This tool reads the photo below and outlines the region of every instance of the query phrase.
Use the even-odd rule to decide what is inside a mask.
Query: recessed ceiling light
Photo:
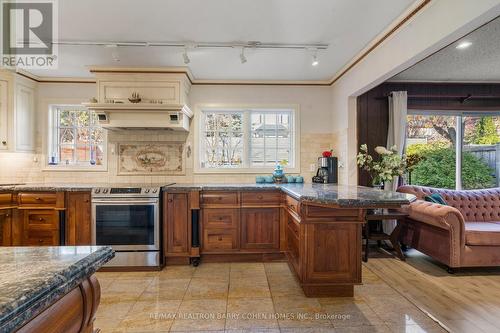
[[[459,43],[456,47],[456,49],[465,49],[471,46],[472,44],[472,42],[468,41],[463,41]]]

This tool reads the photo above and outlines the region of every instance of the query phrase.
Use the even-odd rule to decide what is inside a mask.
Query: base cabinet
[[[274,250],[279,251],[280,233],[280,212],[279,208],[243,208],[241,211],[241,225],[240,229],[241,241],[241,248],[249,250]]]
[[[22,226],[23,230],[22,245],[25,246],[56,246],[60,244],[60,239],[59,235],[60,231],[59,222],[59,212],[54,210],[34,209],[27,209],[22,211]]]
[[[238,250],[240,246],[239,241],[239,209],[235,208],[206,208],[202,210],[202,252],[219,252],[234,251]]]
[[[66,234],[66,245],[91,245],[91,196],[90,192],[68,192],[66,199],[66,224],[65,228]]]
[[[169,193],[164,196],[164,210],[163,215],[165,228],[163,232],[164,238],[164,251],[166,256],[189,256],[190,252],[190,217],[188,201],[188,193]]]
[[[0,246],[11,246],[12,244],[12,210],[10,209],[6,209],[4,210],[0,210]]]

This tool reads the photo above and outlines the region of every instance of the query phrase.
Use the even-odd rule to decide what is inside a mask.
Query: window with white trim
[[[296,127],[295,110],[290,108],[282,109],[266,109],[256,108],[248,109],[202,109],[199,127],[199,166],[201,170],[220,169],[246,169],[255,170],[273,167],[279,162],[284,162],[289,170],[295,168],[297,155],[296,150]]]
[[[103,167],[105,156],[105,135],[104,131],[98,122],[97,115],[93,112],[80,105],[54,105],[50,107],[49,120],[49,136],[48,165],[53,166],[84,167],[94,168]]]

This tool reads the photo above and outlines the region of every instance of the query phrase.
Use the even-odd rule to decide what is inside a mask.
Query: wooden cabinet
[[[27,209],[23,211],[22,218],[22,226],[23,230],[22,245],[29,246],[56,246],[60,244],[59,231],[60,230],[59,223],[59,212],[54,210],[34,209]]]
[[[21,151],[33,151],[35,148],[35,91],[34,87],[28,85],[23,83],[17,83],[16,86],[15,109],[16,150]]]
[[[91,200],[91,192],[68,192],[66,198],[66,223],[65,227],[66,235],[66,245],[91,245]]]
[[[12,209],[3,209],[5,210],[0,210],[0,246],[11,246],[12,244]]]
[[[301,235],[300,230],[300,224],[292,215],[287,213],[286,216],[286,253],[290,264],[291,264],[297,275],[300,275],[301,270],[300,263],[300,239]]]
[[[239,249],[239,209],[235,208],[206,208],[202,210],[202,250],[205,252],[232,251]]]
[[[8,92],[8,82],[5,80],[0,80],[0,150],[4,150],[8,149],[8,127],[9,129],[8,122],[9,99]]]
[[[241,192],[241,200],[242,206],[248,207],[252,206],[259,207],[266,206],[270,206],[279,207],[281,203],[281,192],[277,191],[259,191],[255,192],[252,191],[248,192]]]
[[[189,256],[190,252],[190,215],[188,201],[188,193],[167,193],[164,197],[164,225],[165,227],[163,232],[164,238],[164,251],[166,256]]]
[[[279,250],[280,233],[279,231],[280,213],[279,208],[243,208],[241,211],[241,223],[240,227],[241,243],[241,248],[249,250]]]

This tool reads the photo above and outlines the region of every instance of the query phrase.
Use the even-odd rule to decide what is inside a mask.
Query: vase
[[[391,181],[385,181],[383,185],[384,189],[384,191],[393,191],[393,182]]]

